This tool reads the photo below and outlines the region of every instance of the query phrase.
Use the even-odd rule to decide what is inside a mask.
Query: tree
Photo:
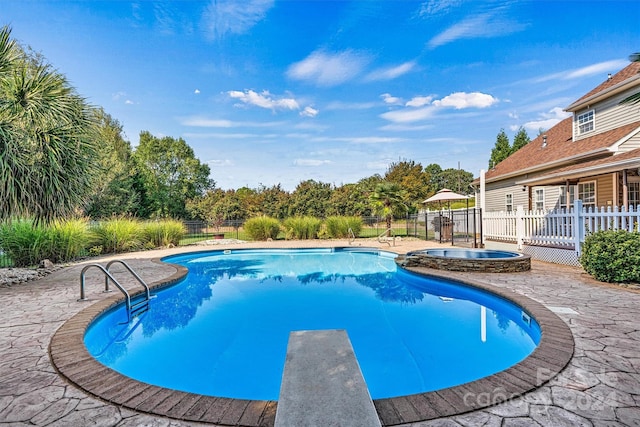
[[[187,217],[191,219],[195,219],[207,222],[209,224],[214,224],[215,220],[214,209],[216,204],[225,197],[225,191],[218,188],[211,188],[202,195],[197,196],[193,199],[189,199],[185,204],[185,209],[187,213]]]
[[[95,111],[98,125],[97,140],[98,157],[97,162],[98,171],[94,178],[92,186],[93,190],[84,208],[85,215],[95,218],[102,218],[122,214],[134,215],[138,213],[141,196],[136,187],[136,171],[132,159],[132,149],[130,143],[123,138],[121,124],[100,108]]]
[[[257,213],[260,215],[276,218],[282,220],[288,216],[288,207],[290,199],[290,194],[286,191],[282,189],[280,184],[278,184],[268,188],[263,185],[258,188],[257,195]]]
[[[331,184],[319,182],[312,180],[307,180],[299,183],[291,195],[289,207],[289,216],[312,216],[318,218],[322,218],[326,217],[329,207],[329,202],[332,190]]]
[[[471,190],[471,184],[473,181],[474,177],[472,173],[462,169],[448,168],[442,172],[441,176],[442,178],[442,188],[447,188],[455,192],[462,194],[468,194]]]
[[[370,201],[373,207],[375,214],[385,218],[386,222],[387,236],[390,236],[390,231],[393,217],[401,212],[404,213],[407,211],[407,207],[404,201],[406,197],[403,190],[397,183],[391,182],[382,182],[377,185],[374,191],[370,196]]]
[[[96,149],[96,123],[92,109],[59,72],[55,71],[41,56],[29,55],[11,38],[11,30],[7,26],[0,28],[0,195],[0,220],[7,220],[17,216],[31,216],[38,222],[45,222],[74,213],[91,191],[95,171]]]
[[[203,195],[205,191],[214,187],[215,183],[209,178],[210,170],[209,166],[201,163],[194,155],[193,149],[181,138],[177,139],[170,137],[156,138],[147,131],[143,131],[140,135],[140,142],[133,155],[142,177],[148,205],[147,207],[152,216],[159,217],[185,218],[187,214],[186,205],[187,200]]]
[[[525,146],[531,141],[526,131],[523,127],[520,127],[514,138],[513,145],[511,149],[511,154],[515,153],[517,151],[521,148]]]
[[[397,183],[404,191],[405,197],[404,203],[408,206],[410,213],[416,212],[420,208],[422,201],[429,195],[429,175],[424,172],[422,165],[411,160],[403,160],[397,162],[391,163],[385,175],[384,179],[389,182]]]
[[[511,153],[511,148],[510,143],[508,137],[502,128],[497,136],[496,143],[494,147],[491,152],[489,163],[489,168],[491,169],[500,162],[508,157]]]

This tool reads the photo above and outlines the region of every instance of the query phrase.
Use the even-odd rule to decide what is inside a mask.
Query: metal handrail
[[[388,228],[382,233],[377,237],[378,242],[381,243],[385,243],[391,246],[391,242],[390,244],[387,238],[387,240],[381,240],[381,239],[384,235],[388,233],[392,235],[392,238],[393,246],[395,246],[395,233],[392,227]]]
[[[80,276],[80,299],[77,301],[82,301],[86,300],[85,291],[85,274],[88,269],[95,267],[101,270],[105,275],[105,292],[109,292],[109,281],[113,282],[118,289],[124,294],[127,313],[127,321],[130,323],[133,311],[137,312],[144,307],[148,308],[149,301],[151,298],[149,286],[144,281],[128,264],[121,260],[112,260],[104,267],[99,264],[89,264],[82,269]],[[110,267],[116,263],[122,264],[145,289],[145,298],[141,301],[137,301],[132,307],[131,297],[127,290],[115,279],[109,270]]]
[[[350,246],[354,241],[355,243],[356,237],[354,233],[352,228],[350,226],[348,229],[348,241]]]
[[[109,262],[106,266],[106,271],[109,272],[109,269],[113,264],[118,263],[123,265],[134,277],[145,289],[146,300],[149,300],[151,298],[150,294],[150,290],[148,286],[136,272],[126,263],[122,260],[115,259]],[[105,276],[105,289],[108,290],[108,280]]]
[[[127,310],[128,319],[130,322],[131,306],[131,299],[129,294],[125,288],[111,275],[107,269],[98,264],[89,264],[82,269],[80,276],[80,299],[77,301],[82,301],[86,300],[85,291],[85,274],[87,270],[93,267],[100,269],[105,275],[106,287],[106,291],[108,291],[108,281],[111,280],[120,291],[124,294],[125,298],[125,302]]]

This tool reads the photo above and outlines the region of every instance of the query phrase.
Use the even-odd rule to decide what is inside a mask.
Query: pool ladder
[[[393,242],[393,246],[395,246],[395,241],[396,237],[393,228],[387,228],[386,230],[377,237],[378,242],[382,244],[384,243],[390,246],[392,246]],[[391,238],[392,243],[389,240],[390,236]],[[389,234],[389,236],[386,235]]]
[[[127,320],[129,323],[134,316],[147,310],[149,306],[149,302],[151,298],[149,286],[144,281],[128,264],[121,260],[111,260],[105,267],[99,264],[89,264],[82,269],[80,276],[80,297],[78,301],[86,301],[85,290],[85,277],[86,271],[92,268],[97,268],[103,272],[105,276],[105,288],[104,292],[110,292],[109,285],[110,280],[124,295],[127,313]],[[132,302],[132,299],[129,293],[115,278],[111,273],[109,269],[114,264],[122,264],[131,274],[144,288],[144,295],[136,301]]]

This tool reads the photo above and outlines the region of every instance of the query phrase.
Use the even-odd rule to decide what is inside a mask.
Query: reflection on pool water
[[[190,272],[182,282],[158,292],[148,311],[127,324],[125,308],[121,306],[102,316],[88,328],[84,341],[90,353],[104,364],[123,374],[144,382],[168,388],[213,396],[277,401],[290,330],[346,329],[373,399],[391,397],[441,389],[471,381],[500,371],[519,362],[532,352],[540,340],[539,325],[517,306],[501,298],[476,289],[440,279],[422,277],[395,267],[394,254],[372,250],[326,249],[321,250],[249,250],[219,251],[169,257],[165,261],[187,266]]]
[[[435,256],[454,258],[475,259],[498,259],[522,257],[522,254],[515,252],[495,250],[485,249],[429,249],[416,252],[413,254],[420,253]]]

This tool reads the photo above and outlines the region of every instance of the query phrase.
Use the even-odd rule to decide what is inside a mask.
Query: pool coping
[[[125,376],[101,364],[89,354],[84,344],[84,335],[88,326],[98,317],[123,301],[124,296],[112,295],[86,308],[65,322],[52,337],[49,349],[50,358],[56,371],[69,382],[101,400],[137,411],[181,420],[215,424],[253,427],[274,425],[278,402],[235,399],[201,395],[168,389],[143,383]],[[539,323],[542,332],[540,343],[531,355],[508,369],[472,382],[441,390],[405,396],[373,400],[382,425],[389,426],[428,420],[460,414],[499,404],[542,386],[563,370],[574,355],[574,339],[569,327],[554,313],[536,301],[511,291],[468,279],[463,280],[452,278],[443,271],[419,267],[411,267],[405,269],[421,275],[443,278],[460,284],[485,290],[519,305]],[[176,273],[165,279],[149,284],[152,289],[170,286],[181,280],[187,273],[186,267],[170,264],[177,269]],[[157,257],[153,262],[167,264]]]

